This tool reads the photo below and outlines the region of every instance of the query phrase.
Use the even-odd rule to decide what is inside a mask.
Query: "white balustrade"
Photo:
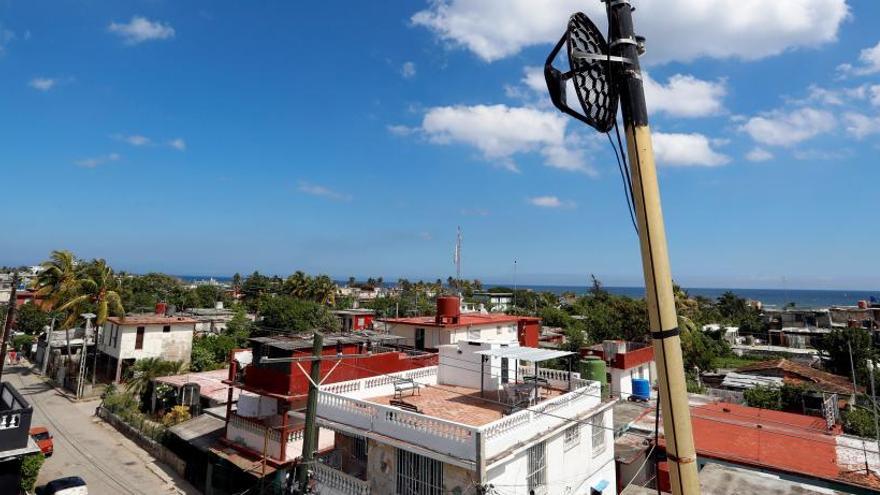
[[[394,394],[393,384],[400,380],[413,380],[422,385],[437,385],[437,366],[427,367],[389,374],[385,374],[372,377],[323,385],[319,387],[321,391],[354,398],[367,398]]]
[[[312,472],[314,478],[317,483],[316,492],[322,495],[370,495],[370,484],[368,482],[347,474],[321,463],[315,463]]]
[[[0,430],[12,429],[20,427],[21,422],[21,417],[20,413],[8,413],[4,414],[0,414]]]

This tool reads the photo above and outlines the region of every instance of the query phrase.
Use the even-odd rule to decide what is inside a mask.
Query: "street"
[[[94,415],[94,411],[100,401],[72,402],[49,385],[27,365],[8,366],[3,378],[11,382],[34,408],[32,426],[45,425],[54,436],[54,455],[48,458],[41,469],[37,487],[57,478],[76,475],[86,480],[90,494],[104,495],[127,494],[195,494],[200,493],[169,468],[157,461],[145,451]]]

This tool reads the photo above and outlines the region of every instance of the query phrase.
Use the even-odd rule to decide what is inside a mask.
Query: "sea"
[[[742,288],[688,288],[683,288],[692,296],[701,296],[712,299],[719,298],[725,291],[733,291],[737,296],[747,299],[759,301],[766,307],[779,308],[793,302],[797,308],[822,308],[832,306],[856,305],[859,300],[880,300],[880,291],[850,290],[796,289],[764,289]],[[585,294],[589,289],[583,286],[539,285],[519,285],[518,288],[533,290],[537,292],[551,292],[555,294],[570,292],[580,295]],[[637,298],[642,298],[646,295],[644,287],[623,287],[605,286],[604,289],[613,294]],[[231,277],[216,277],[187,275],[177,277],[190,282],[212,278],[221,283],[231,283]],[[484,284],[485,288],[500,287],[495,284]],[[345,284],[340,279],[337,284]]]

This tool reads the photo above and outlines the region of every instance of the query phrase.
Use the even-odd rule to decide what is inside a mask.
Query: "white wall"
[[[590,495],[590,489],[605,479],[609,484],[601,493],[611,495],[616,494],[616,480],[615,476],[612,411],[608,409],[602,413],[603,419],[604,450],[593,454],[591,428],[588,420],[582,420],[580,427],[580,442],[567,450],[564,444],[564,430],[543,438],[545,442],[547,495]],[[487,472],[488,482],[504,488],[506,494],[528,494],[527,486],[528,456],[527,449],[522,449],[505,463],[493,466]]]
[[[653,361],[650,363],[644,363],[636,367],[626,370],[622,370],[614,368],[610,368],[611,376],[611,393],[616,396],[626,399],[632,392],[632,379],[637,378],[645,378],[652,384],[652,373],[653,369],[652,365]]]
[[[141,359],[151,357],[157,357],[167,360],[189,362],[192,348],[194,324],[170,324],[170,332],[163,332],[164,325],[144,325],[144,335],[142,349],[135,349],[137,326],[123,325],[118,325],[118,336],[114,347],[110,347],[111,335],[114,324],[108,322],[104,327],[102,337],[100,341],[99,350],[120,359]]]
[[[486,359],[485,365],[481,367],[481,360],[482,356],[474,352],[498,348],[504,346],[517,347],[519,343],[503,344],[491,342],[472,342],[462,341],[456,344],[446,345],[438,347],[439,355],[438,384],[455,385],[477,389],[481,388],[481,368],[483,372],[482,379],[483,390],[494,391],[501,389],[501,358],[491,357]],[[510,382],[514,382],[517,361],[513,359],[508,359],[508,374]]]
[[[474,325],[470,327],[450,329],[446,328],[396,323],[387,324],[387,331],[392,334],[404,337],[403,345],[415,346],[415,328],[425,328],[425,347],[434,349],[442,345],[457,343],[461,341],[476,340],[494,340],[507,342],[518,340],[515,324],[500,324]]]

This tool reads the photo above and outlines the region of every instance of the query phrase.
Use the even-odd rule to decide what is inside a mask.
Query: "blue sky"
[[[259,2],[146,0],[137,2],[0,0],[0,169],[7,192],[0,201],[7,227],[0,239],[0,264],[37,263],[53,248],[69,248],[82,257],[104,257],[119,270],[221,275],[255,270],[284,275],[298,269],[335,276],[444,277],[454,273],[452,255],[456,225],[464,230],[463,276],[509,283],[515,258],[522,283],[581,283],[593,272],[611,285],[640,285],[641,265],[613,157],[605,138],[552,110],[536,72],[573,11],[581,7],[604,27],[600,2],[501,0],[442,0],[434,2]],[[866,0],[739,1],[707,0],[694,10],[686,0],[637,0],[636,28],[649,39],[644,64],[674,276],[687,286],[877,289],[879,230],[873,226],[880,140],[880,3]]]

